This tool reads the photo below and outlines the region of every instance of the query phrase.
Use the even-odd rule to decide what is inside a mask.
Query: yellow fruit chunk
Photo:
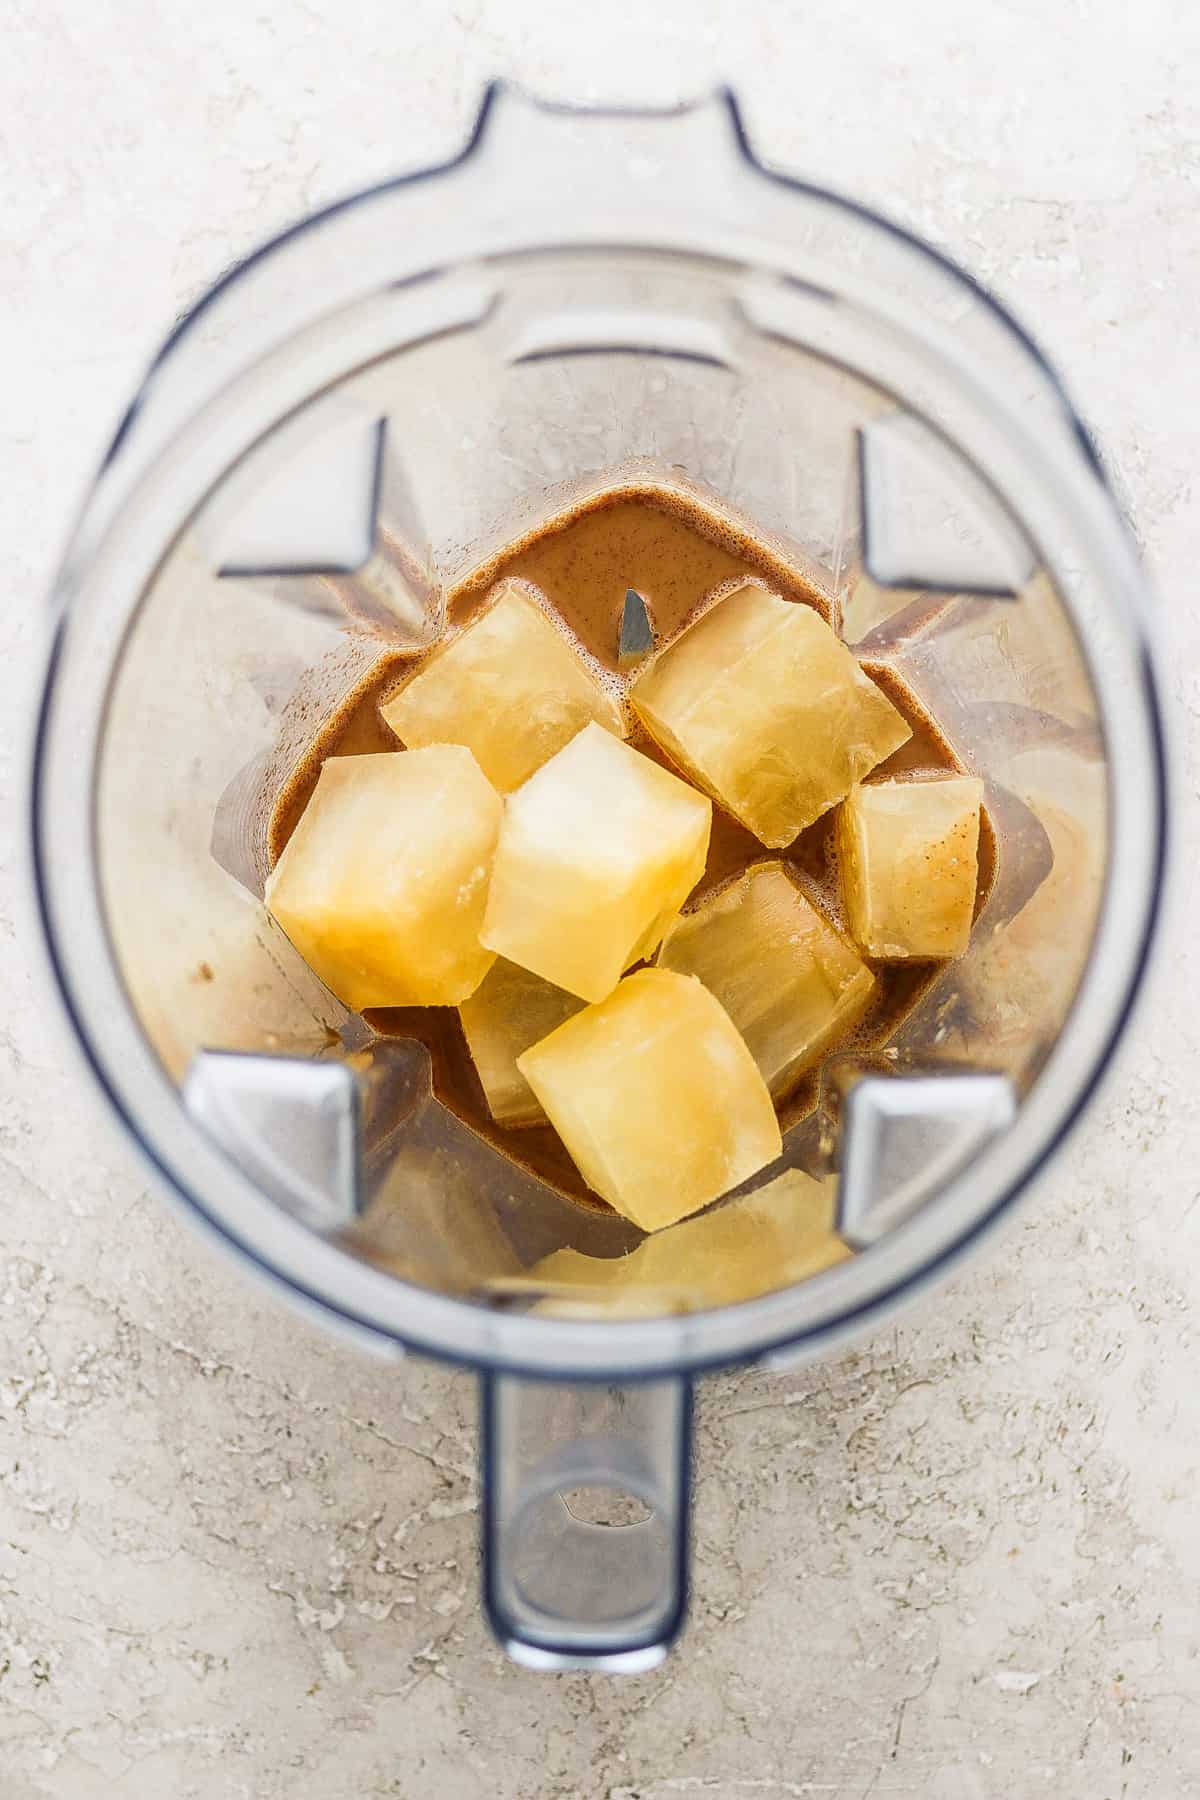
[[[606,1316],[644,1316],[673,1311],[691,1311],[738,1303],[800,1282],[850,1257],[850,1250],[834,1230],[834,1187],[792,1169],[750,1194],[650,1236],[627,1256],[603,1260],[566,1248],[547,1256],[516,1281],[552,1290],[536,1309],[561,1315],[582,1310]]]
[[[676,777],[592,723],[507,799],[481,939],[488,948],[588,1001],[605,999],[630,963],[650,954],[704,870],[711,822],[711,803]]]
[[[448,742],[467,746],[485,774],[502,793],[516,788],[592,720],[619,737],[627,735],[619,702],[536,600],[530,586],[511,579],[500,583],[494,599],[382,706],[382,717],[403,743],[411,747]]]
[[[866,955],[882,959],[947,958],[961,955],[968,945],[978,880],[978,843],[983,785],[977,778],[952,777],[933,780],[869,784],[855,789],[840,811],[837,834],[843,893],[851,933]]]
[[[766,845],[783,847],[847,794],[852,786],[912,735],[906,722],[815,609],[782,599],[753,584],[727,593],[670,645],[631,686],[630,699],[640,719],[673,760]]]
[[[781,1093],[859,1021],[873,993],[875,980],[854,949],[804,894],[779,861],[754,865],[738,880],[677,921],[660,949],[659,966],[698,977],[724,1008],[746,1042],[773,1094]]]
[[[459,1012],[467,1044],[492,1116],[497,1122],[512,1126],[544,1122],[545,1114],[517,1066],[516,1058],[580,1010],[583,1001],[517,965],[499,957],[474,994],[460,1004]]]
[[[445,745],[418,750],[333,758],[325,762],[313,794],[266,884],[266,907],[322,981],[350,1008],[458,1004],[478,986],[495,959],[478,941],[503,804],[467,749]]]
[[[643,1230],[654,1231],[705,1207],[781,1154],[781,1136],[770,1096],[747,1048],[723,1010],[697,980],[654,968],[629,975],[605,1001],[585,1009],[517,1059],[518,1065],[589,1186]]]

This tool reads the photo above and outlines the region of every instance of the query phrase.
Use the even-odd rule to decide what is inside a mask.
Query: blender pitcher
[[[398,1356],[407,1347],[477,1368],[483,1393],[483,1580],[488,1617],[509,1652],[532,1667],[646,1668],[663,1656],[686,1611],[690,1383],[697,1371],[744,1359],[779,1369],[845,1340],[947,1268],[1030,1182],[1086,1102],[1123,1028],[1154,930],[1164,847],[1164,767],[1145,582],[1091,444],[1050,368],[1008,315],[952,263],[861,207],[761,167],[727,95],[672,114],[573,113],[499,89],[488,94],[469,147],[448,166],[386,183],[296,226],[226,276],[173,331],[117,432],[60,569],[34,758],[31,835],[40,914],[57,988],[94,1079],[167,1188],[236,1253],[358,1343]],[[885,1046],[827,1062],[816,1107],[748,1190],[658,1238],[512,1164],[447,1104],[418,1038],[379,1035],[322,987],[262,907],[269,805],[329,709],[392,657],[438,638],[448,587],[503,543],[617,482],[715,497],[822,588],[844,641],[905,681],[985,788],[997,873],[965,957],[947,965]],[[812,1195],[836,1209],[840,1254],[813,1258]]]

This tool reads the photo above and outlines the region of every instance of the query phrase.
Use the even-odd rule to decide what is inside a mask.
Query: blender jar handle
[[[677,1375],[623,1386],[554,1381],[491,1373],[482,1375],[482,1569],[484,1603],[490,1626],[514,1661],[541,1670],[644,1671],[662,1661],[685,1620],[688,1587],[691,1382]]]

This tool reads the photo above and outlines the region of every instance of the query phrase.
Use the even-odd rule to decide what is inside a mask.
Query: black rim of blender
[[[1169,771],[1158,686],[1145,642],[1139,649],[1139,675],[1155,779],[1152,799],[1154,848],[1147,883],[1147,902],[1137,950],[1109,1028],[1072,1103],[1055,1130],[989,1210],[972,1221],[919,1268],[827,1321],[720,1354],[679,1356],[634,1370],[536,1366],[483,1351],[470,1355],[360,1316],[268,1261],[207,1209],[141,1135],[106,1071],[72,995],[47,904],[47,856],[42,840],[46,746],[66,620],[58,619],[45,660],[35,723],[27,821],[37,920],[55,987],[83,1060],[133,1144],[184,1211],[282,1289],[334,1323],[342,1321],[374,1339],[455,1366],[507,1373],[534,1380],[599,1382],[651,1380],[758,1362],[811,1345],[813,1350],[861,1333],[871,1321],[939,1282],[1000,1219],[1054,1157],[1087,1108],[1106,1071],[1138,999],[1160,917],[1168,853]],[[1091,434],[1074,407],[1054,365],[1006,306],[953,258],[862,202],[773,168],[754,155],[734,93],[723,87],[716,95],[727,107],[739,154],[759,175],[856,215],[949,273],[1021,344],[1050,383],[1082,451],[1124,530],[1128,529]],[[374,196],[454,169],[476,153],[495,100],[516,84],[495,81],[487,86],[471,134],[460,152],[443,163],[402,174],[349,195],[300,220],[232,265],[179,319],[152,360],[100,464],[97,476],[114,461],[141,407],[152,375],[225,290],[284,245]],[[542,109],[572,114],[661,118],[691,111],[691,103],[667,109],[578,107],[538,101]],[[611,1333],[620,1321],[596,1321],[583,1328]],[[458,1306],[476,1308],[479,1303],[444,1295]],[[688,1316],[699,1325],[707,1315],[702,1310]],[[554,1329],[553,1321],[528,1321]]]

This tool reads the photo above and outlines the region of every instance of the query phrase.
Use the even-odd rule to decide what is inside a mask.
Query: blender
[[[700,1371],[743,1360],[778,1369],[835,1347],[938,1279],[1013,1205],[1085,1106],[1127,1021],[1154,930],[1164,858],[1165,770],[1146,584],[1092,444],[1047,362],[1006,312],[953,263],[861,206],[761,166],[728,94],[665,115],[568,111],[495,88],[458,159],[357,195],[298,225],[226,275],[174,329],[125,416],[80,515],[55,587],[31,785],[31,851],[51,978],[92,1076],[168,1194],[281,1293],[369,1352],[430,1354],[476,1368],[482,1392],[483,1592],[490,1621],[510,1654],[533,1668],[645,1669],[663,1656],[686,1616],[691,1384]],[[325,989],[263,911],[269,797],[329,712],[386,657],[436,641],[449,588],[505,542],[620,482],[718,498],[819,583],[845,642],[903,679],[985,789],[997,872],[965,957],[947,964],[885,1046],[828,1060],[815,1109],[748,1193],[699,1217],[687,1258],[641,1257],[635,1229],[511,1163],[443,1101],[419,1040],[378,1036]],[[787,1211],[798,1181],[828,1190],[849,1256],[812,1273]],[[628,1271],[620,1285],[537,1274],[561,1250]],[[714,1285],[702,1272],[728,1253],[731,1205],[764,1247]]]

